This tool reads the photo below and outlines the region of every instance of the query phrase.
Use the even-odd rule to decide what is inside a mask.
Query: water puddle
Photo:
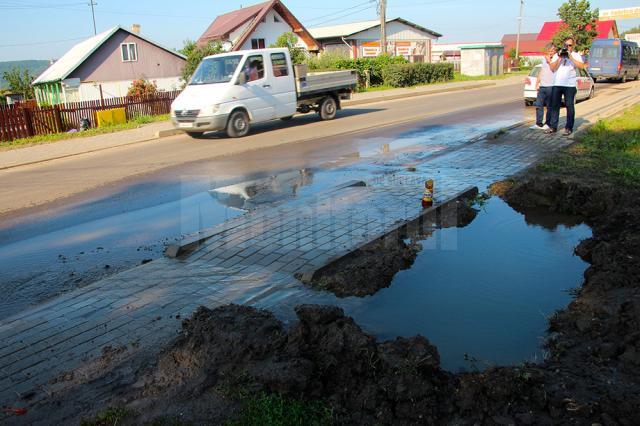
[[[589,227],[568,222],[558,223],[560,218],[547,215],[523,217],[498,198],[489,200],[473,222],[465,228],[441,229],[422,242],[423,248],[412,267],[396,274],[391,285],[372,296],[345,301],[345,309],[362,327],[383,339],[420,334],[426,336],[439,350],[443,368],[452,371],[486,368],[491,365],[506,365],[544,359],[542,344],[548,325],[547,317],[557,310],[566,307],[571,300],[569,290],[581,285],[587,264],[572,253],[579,240],[592,236]]]

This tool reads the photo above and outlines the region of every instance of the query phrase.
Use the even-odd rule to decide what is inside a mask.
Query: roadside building
[[[538,37],[538,33],[525,33],[520,35],[519,50],[519,56],[527,59],[531,62],[539,60],[541,61],[544,57],[547,45],[551,41],[539,40]],[[505,57],[509,57],[510,53],[516,49],[517,39],[517,34],[507,34],[502,37],[501,43],[504,47]]]
[[[275,43],[278,37],[284,33],[290,32],[297,36],[299,45],[309,51],[319,51],[319,44],[300,22],[286,7],[280,0],[273,0],[266,2],[247,7],[218,16],[203,33],[198,40],[198,44],[205,44],[211,42],[221,42],[226,51],[265,48]]]
[[[488,46],[500,46],[499,42],[465,42],[461,43],[437,43],[432,45],[431,62],[446,62],[453,63],[456,71],[460,71],[461,57],[461,49],[465,47],[481,45]]]
[[[117,26],[77,44],[49,67],[33,83],[38,104],[56,104],[126,96],[128,89],[135,79],[144,79],[154,82],[160,91],[177,90],[181,85],[180,76],[187,59],[184,56],[153,41],[139,34],[139,26],[135,25],[129,30]]]
[[[625,39],[628,41],[636,42],[636,43],[640,44],[640,33],[631,33],[625,35]]]
[[[311,34],[320,42],[323,52],[337,53],[351,58],[368,57],[375,57],[381,54],[380,36],[381,30],[379,20],[374,20],[309,29]],[[387,52],[392,55],[405,57],[411,60],[428,63],[431,59],[432,44],[440,38],[441,34],[401,18],[388,19],[385,27],[387,40]]]
[[[461,73],[470,76],[492,76],[504,74],[504,47],[500,45],[492,45],[477,45],[465,46],[461,48]]]

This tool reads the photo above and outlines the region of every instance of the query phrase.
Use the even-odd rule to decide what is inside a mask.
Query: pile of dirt
[[[306,305],[295,308],[299,321],[288,330],[271,313],[244,306],[229,305],[212,310],[200,307],[191,319],[184,321],[182,333],[160,357],[156,366],[144,374],[135,386],[139,390],[131,395],[129,407],[145,413],[156,412],[148,406],[161,407],[165,416],[170,406],[181,406],[212,394],[233,395],[240,391],[253,395],[261,391],[310,400],[323,400],[333,408],[336,422],[353,424],[388,423],[394,421],[409,423],[430,423],[447,416],[453,411],[451,396],[454,391],[450,374],[440,371],[438,351],[423,337],[402,338],[378,344],[373,336],[366,333],[337,307]],[[189,417],[190,422],[210,419],[212,414],[200,411],[205,418]]]
[[[296,277],[306,284],[317,289],[329,291],[340,297],[356,296],[361,297],[374,294],[380,290],[389,286],[397,273],[411,267],[422,248],[421,241],[431,236],[435,229],[466,226],[474,220],[478,211],[471,206],[478,193],[477,189],[426,212],[415,220],[357,249],[317,271],[310,276],[302,275]]]

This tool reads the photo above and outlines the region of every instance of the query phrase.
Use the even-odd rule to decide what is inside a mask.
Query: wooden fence
[[[12,107],[0,107],[0,141],[5,141],[45,134],[64,132],[74,129],[79,129],[82,118],[88,119],[91,127],[97,127],[96,111],[115,108],[125,108],[127,121],[141,116],[166,114],[170,112],[170,106],[172,102],[178,95],[178,91],[162,92],[150,97],[131,97],[109,98],[104,100],[77,102],[57,105],[52,107],[34,107],[28,104],[22,104]]]

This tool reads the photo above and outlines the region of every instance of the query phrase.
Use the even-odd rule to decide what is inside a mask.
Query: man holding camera
[[[580,54],[574,51],[575,46],[575,42],[573,38],[568,38],[564,41],[564,45],[560,52],[554,56],[550,64],[550,68],[555,74],[551,98],[551,117],[548,130],[544,133],[551,134],[556,133],[559,122],[560,108],[563,97],[567,110],[567,118],[563,136],[569,136],[572,134],[575,120],[575,98],[577,91],[576,81],[577,77],[577,69],[584,69],[585,65]]]

